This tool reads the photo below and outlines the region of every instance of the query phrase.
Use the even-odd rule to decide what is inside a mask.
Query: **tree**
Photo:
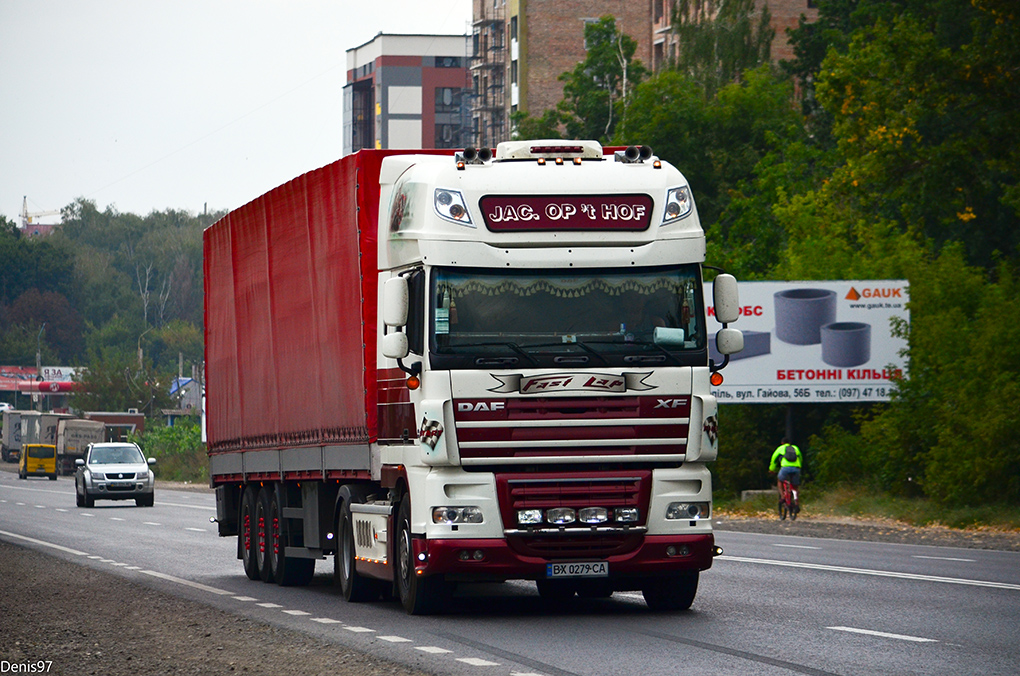
[[[169,373],[155,370],[150,360],[139,366],[135,356],[123,351],[91,360],[85,369],[76,373],[74,379],[82,387],[70,396],[70,405],[77,410],[102,410],[119,411],[136,408],[148,417],[159,417],[161,409],[174,408],[169,392],[171,377]]]
[[[770,61],[771,45],[775,32],[770,25],[771,17],[766,3],[757,12],[755,0],[679,0],[674,7],[671,26],[676,38],[677,50],[674,67],[703,86],[707,95],[711,96],[726,84],[738,81],[744,72]]]
[[[633,57],[637,47],[637,42],[617,29],[614,17],[606,15],[598,21],[585,25],[586,58],[571,71],[561,75],[559,79],[564,82],[564,98],[559,105],[559,111],[566,126],[567,136],[571,138],[598,139],[605,142],[612,138],[617,123],[623,111],[630,91],[645,76],[646,68]]]

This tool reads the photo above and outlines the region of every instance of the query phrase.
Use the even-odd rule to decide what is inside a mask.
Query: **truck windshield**
[[[699,265],[685,265],[651,269],[615,271],[598,270],[573,272],[531,270],[518,272],[441,268],[434,269],[431,288],[432,336],[432,357],[435,367],[466,368],[482,365],[580,366],[629,364],[636,362],[693,365],[707,363],[702,287]]]

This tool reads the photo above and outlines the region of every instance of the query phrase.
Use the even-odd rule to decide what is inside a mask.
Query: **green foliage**
[[[710,96],[728,84],[738,82],[746,71],[769,63],[770,51],[775,32],[770,26],[771,18],[767,3],[762,2],[760,11],[756,10],[756,0],[679,0],[674,6],[671,22],[672,29],[677,38],[677,53],[674,67],[692,80],[702,84]]]
[[[556,139],[562,138],[562,116],[558,109],[548,109],[540,116],[536,117],[530,116],[523,111],[517,111],[511,114],[511,123],[514,139],[527,140]]]
[[[88,363],[86,369],[76,374],[75,381],[81,384],[81,389],[70,396],[70,406],[76,410],[95,411],[124,411],[131,408],[137,409],[149,419],[159,418],[163,409],[176,408],[168,393],[172,377],[171,372],[157,370],[150,360],[144,360],[140,367],[137,357],[120,351],[111,351],[103,356],[98,356]]]
[[[637,45],[636,41],[617,29],[614,17],[608,15],[585,26],[586,58],[571,71],[560,76],[564,84],[564,98],[559,107],[560,121],[565,123],[567,138],[608,140],[613,137],[614,130],[629,95],[629,90],[639,83],[646,73],[644,66],[633,58]]]
[[[183,481],[196,483],[208,481],[208,459],[204,445],[201,439],[201,428],[196,422],[180,418],[174,426],[155,426],[147,428],[144,434],[133,439],[142,449],[145,457],[155,457],[157,462],[153,469],[158,479],[173,481]]]

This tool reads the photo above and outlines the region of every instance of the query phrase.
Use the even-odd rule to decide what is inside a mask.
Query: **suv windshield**
[[[93,449],[89,459],[90,464],[128,464],[145,463],[144,459],[138,448],[132,445],[119,445],[117,446],[105,446],[97,447]]]
[[[696,264],[663,268],[617,271],[580,270],[565,276],[562,270],[517,272],[435,268],[431,288],[432,335],[431,356],[434,366],[452,368],[471,368],[479,365],[504,366],[622,365],[644,362],[671,365],[707,364],[700,269]]]

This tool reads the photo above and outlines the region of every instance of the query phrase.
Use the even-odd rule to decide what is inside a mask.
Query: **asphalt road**
[[[18,480],[15,474],[0,471],[0,538],[57,556],[72,565],[94,567],[173,594],[441,674],[511,676],[619,676],[625,674],[1015,674],[1020,672],[1020,553],[726,532],[716,533],[725,554],[704,574],[692,612],[650,613],[639,594],[617,593],[610,599],[551,604],[540,599],[532,582],[462,588],[450,613],[431,617],[410,617],[394,602],[347,604],[332,587],[332,560],[319,562],[312,586],[291,589],[248,581],[235,557],[235,539],[216,536],[212,494],[158,489],[154,508],[137,508],[133,502],[97,502],[95,508],[75,508],[72,478]]]

